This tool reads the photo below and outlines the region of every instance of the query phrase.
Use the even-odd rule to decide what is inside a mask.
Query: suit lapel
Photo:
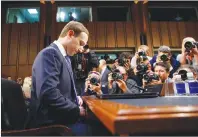
[[[52,43],[52,46],[51,47],[57,50],[59,54],[61,57],[63,64],[67,69],[69,73],[71,79],[73,76],[73,71],[72,73],[68,65],[70,64],[67,65],[67,63],[65,57],[64,57],[56,44]]]
[[[106,73],[107,69],[108,68],[106,68],[102,75],[102,78],[100,79],[103,79]]]

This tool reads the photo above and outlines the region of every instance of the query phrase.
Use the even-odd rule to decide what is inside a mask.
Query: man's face
[[[78,53],[83,46],[85,46],[88,40],[88,36],[85,32],[81,32],[77,37],[73,36],[70,36],[67,44],[68,45],[66,51],[69,56],[73,56],[74,54]]]
[[[156,74],[160,77],[161,81],[164,81],[168,78],[169,74],[165,69],[164,67],[160,66],[156,66],[155,69],[155,74]]]

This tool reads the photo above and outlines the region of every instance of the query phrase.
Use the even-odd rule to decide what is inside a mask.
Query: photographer
[[[95,71],[93,71],[89,72],[89,73],[85,83],[85,90],[83,94],[84,96],[89,95],[103,94],[101,90],[101,83],[100,85],[101,78],[100,73]]]
[[[195,68],[198,67],[198,42],[196,42],[194,38],[190,37],[187,37],[183,39],[182,44],[182,53],[177,56],[177,59],[181,64],[182,65],[186,64],[191,65]]]
[[[128,76],[131,77],[134,75],[133,70],[131,67],[130,61],[131,63],[132,54],[128,52],[123,52],[119,55],[118,62],[118,66],[123,66],[127,72]]]
[[[178,61],[174,58],[172,56],[170,48],[167,46],[160,46],[158,50],[158,55],[154,55],[152,59],[151,58],[150,62],[153,68],[154,68],[155,63],[160,62],[165,62],[171,65],[170,70],[170,72],[169,77],[171,78],[173,77],[173,73],[177,71],[177,70],[180,66],[180,62]]]
[[[122,66],[118,66],[116,70],[113,71],[115,72],[110,73],[108,77],[108,88],[109,94],[116,94],[129,93],[134,94],[132,93],[137,93],[141,92],[134,86],[137,86],[137,84],[134,80],[130,79],[128,79],[128,75],[124,67]]]
[[[99,63],[98,57],[97,56],[94,52],[90,50],[88,45],[87,45],[78,50],[80,52],[71,58],[72,66],[74,74],[75,82],[76,86],[77,94],[80,95],[84,92],[85,86],[85,81],[88,75],[88,73],[98,67]]]
[[[145,56],[142,56],[138,57],[136,61],[137,65],[134,69],[134,75],[130,77],[128,78],[130,78],[136,81],[136,82],[138,86],[142,86],[143,85],[142,81],[143,77],[143,75],[152,71],[151,69],[151,65],[148,58]]]
[[[162,83],[168,82],[166,83],[168,83],[172,82],[171,78],[168,77],[170,73],[170,68],[169,64],[163,62],[159,62],[155,64],[154,69],[154,73],[158,75]]]
[[[177,72],[174,73],[172,81],[174,81],[175,83],[176,77],[177,75],[181,75],[181,79],[184,81],[188,79],[187,74],[188,73],[192,73],[194,78],[194,80],[198,80],[198,74],[194,68],[193,66],[185,65],[184,65],[178,69]]]
[[[135,55],[131,60],[131,66],[133,69],[137,66],[136,61],[137,63],[137,58],[139,58],[141,56],[146,56],[149,60],[153,59],[149,56],[148,57],[149,53],[149,47],[145,45],[140,45],[138,48],[138,52],[135,53]]]

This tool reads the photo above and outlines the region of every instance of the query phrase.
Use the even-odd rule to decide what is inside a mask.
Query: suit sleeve
[[[138,88],[134,87],[138,85],[137,84],[134,80],[130,79],[128,79],[127,82],[127,92],[125,93],[131,93],[132,94],[139,93],[140,92]]]
[[[43,51],[43,56],[41,56],[41,65],[37,64],[37,67],[38,71],[36,71],[36,81],[41,81],[35,85],[37,85],[36,90],[37,94],[41,94],[39,96],[44,104],[45,105],[47,105],[52,112],[56,113],[57,116],[59,116],[59,119],[66,119],[66,117],[69,117],[69,121],[72,122],[76,121],[78,119],[80,111],[78,106],[69,99],[63,96],[58,88],[57,88],[60,82],[59,79],[61,73],[60,73],[62,66],[61,68],[62,63],[61,62],[61,58],[59,57],[54,49],[50,49],[44,52]]]

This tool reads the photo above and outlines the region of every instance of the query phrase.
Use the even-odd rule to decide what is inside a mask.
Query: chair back
[[[23,92],[20,85],[14,81],[1,78],[1,94],[2,92],[1,99],[1,105],[3,109],[2,110],[2,115],[1,119],[3,120],[2,123],[2,130],[17,130],[24,129],[25,121],[26,123],[27,114],[27,110],[24,99]]]

